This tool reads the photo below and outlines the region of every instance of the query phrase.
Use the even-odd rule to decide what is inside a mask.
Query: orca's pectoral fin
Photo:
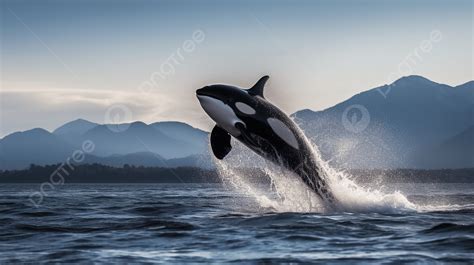
[[[212,130],[210,139],[211,145],[212,150],[215,157],[221,160],[230,152],[232,148],[231,143],[231,136],[223,129],[216,125]]]

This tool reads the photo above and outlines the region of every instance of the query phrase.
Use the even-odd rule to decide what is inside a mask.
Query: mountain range
[[[425,168],[429,169],[474,167],[474,81],[454,87],[434,82],[420,76],[406,76],[389,85],[374,88],[358,94],[332,107],[321,111],[303,110],[296,112],[292,116],[319,149],[323,157],[333,165],[340,168],[380,168],[384,169],[399,168]],[[61,126],[52,132],[39,128],[21,132],[15,132],[0,139],[0,170],[26,168],[31,164],[44,165],[64,162],[74,151],[80,149],[83,142],[90,139],[95,145],[93,152],[87,154],[83,163],[96,163],[113,166],[131,165],[172,167],[187,166],[212,167],[208,145],[209,133],[180,122],[159,122],[148,124],[141,122],[118,124],[99,124],[78,118]]]
[[[455,87],[437,83],[420,76],[408,76],[400,79],[389,85],[374,88],[356,95],[345,101],[323,111],[304,110],[297,112],[293,116],[307,134],[318,146],[325,159],[342,168],[451,168],[474,167],[474,129],[474,80]],[[365,128],[357,128],[358,122],[367,124],[362,124]],[[355,119],[355,126],[351,125],[350,119]],[[365,113],[359,109],[364,108]]]
[[[208,133],[181,122],[160,122],[149,124],[138,122],[109,125],[102,125],[78,118],[61,126],[52,132],[39,128],[11,134],[0,140],[0,169],[19,169],[27,167],[31,164],[42,165],[60,163],[71,157],[74,151],[81,150],[83,142],[88,140],[94,144],[93,152],[85,153],[84,163],[96,163],[113,166],[122,166],[126,164],[135,165],[165,167],[190,166],[211,167],[208,151]]]

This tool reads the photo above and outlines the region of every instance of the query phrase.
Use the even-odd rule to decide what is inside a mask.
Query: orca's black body
[[[197,96],[203,108],[210,117],[217,123],[211,134],[211,146],[214,154],[218,159],[222,159],[231,151],[231,135],[259,155],[273,162],[281,165],[294,172],[313,190],[325,201],[334,202],[334,197],[324,179],[319,176],[317,164],[309,142],[298,127],[285,113],[265,99],[263,95],[263,88],[269,77],[264,75],[251,89],[243,89],[226,85],[213,85],[204,87],[196,91]]]

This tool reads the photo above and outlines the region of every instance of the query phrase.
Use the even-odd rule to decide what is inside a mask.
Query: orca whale
[[[295,122],[282,111],[263,97],[264,85],[270,76],[263,76],[253,87],[246,89],[220,84],[206,86],[197,90],[196,95],[203,109],[216,123],[210,135],[211,148],[216,158],[222,160],[231,150],[231,136],[238,140],[259,155],[272,162],[283,166],[289,170],[296,173],[320,198],[327,202],[334,203],[334,197],[325,179],[318,174],[318,167],[309,142]]]

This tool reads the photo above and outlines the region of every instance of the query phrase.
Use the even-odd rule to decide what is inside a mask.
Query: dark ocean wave
[[[422,233],[429,234],[450,233],[461,233],[470,234],[474,236],[474,224],[469,224],[463,225],[465,224],[445,223],[440,223],[428,229],[422,231]]]
[[[21,223],[15,225],[14,228],[21,231],[36,232],[43,233],[41,232],[56,233],[89,233],[98,232],[119,231],[124,230],[126,231],[138,229],[163,230],[183,230],[187,231],[195,229],[195,226],[191,224],[182,222],[159,220],[148,219],[136,221],[137,220],[129,221],[125,220],[118,222],[104,222],[104,220],[100,223],[92,224],[88,226],[75,225],[71,226],[59,225],[54,226],[52,225],[36,225]]]
[[[224,262],[243,263],[347,263],[352,264],[449,263],[473,264],[474,258],[474,198],[463,191],[452,190],[454,202],[445,201],[447,191],[443,191],[441,199],[430,193],[429,200],[443,202],[442,207],[426,204],[428,199],[419,195],[413,200],[424,201],[419,207],[423,210],[397,211],[324,213],[310,212],[276,212],[260,206],[249,198],[239,194],[231,194],[229,190],[216,186],[193,187],[178,185],[172,186],[128,185],[78,185],[66,186],[44,198],[42,205],[38,209],[28,204],[28,196],[18,184],[16,189],[1,187],[0,191],[3,195],[0,208],[0,264],[43,263],[190,263]]]

